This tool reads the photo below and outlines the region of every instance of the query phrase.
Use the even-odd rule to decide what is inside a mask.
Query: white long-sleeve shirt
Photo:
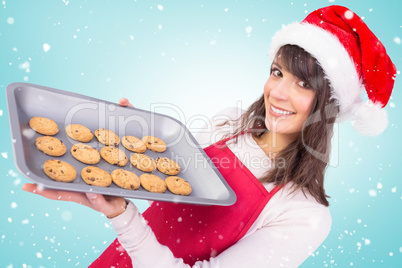
[[[331,218],[328,207],[318,203],[307,191],[291,193],[291,184],[288,183],[272,197],[246,235],[235,244],[217,256],[204,261],[196,262],[193,267],[213,268],[258,267],[297,267],[316,250],[328,235],[331,225]],[[151,229],[147,224],[133,203],[129,202],[127,209],[124,213],[110,220],[121,244],[131,257],[134,267],[191,267],[183,263],[182,259],[175,258],[169,248],[160,244],[156,239]],[[250,171],[259,179],[272,164],[270,159],[256,143],[250,134],[243,134],[236,144],[228,142],[228,146]],[[229,130],[233,129],[233,125],[220,127],[216,126],[229,118],[234,119],[239,117],[242,111],[236,108],[227,109],[215,116],[196,137],[200,145],[204,148],[220,139]],[[264,185],[269,192],[274,188],[274,184],[268,183]]]

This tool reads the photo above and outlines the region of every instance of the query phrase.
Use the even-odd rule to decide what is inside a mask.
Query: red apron
[[[230,206],[206,206],[160,202],[155,201],[143,214],[160,244],[168,246],[176,258],[182,258],[186,264],[192,265],[199,260],[206,260],[217,255],[234,244],[246,234],[268,202],[282,186],[277,186],[269,193],[265,188],[234,154],[226,145],[228,138],[203,149],[218,169],[227,182],[236,194],[237,200],[235,204]],[[90,268],[103,267],[132,267],[131,258],[116,239],[103,253],[100,257],[91,264]]]

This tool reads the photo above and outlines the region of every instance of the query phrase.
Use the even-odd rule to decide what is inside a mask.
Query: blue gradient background
[[[402,20],[400,16],[402,2],[398,0],[332,1],[315,0],[273,1],[133,1],[61,1],[14,1],[0,1],[0,147],[0,267],[85,267],[101,253],[116,236],[106,218],[98,213],[75,204],[45,200],[41,197],[23,192],[20,188],[28,180],[19,173],[14,165],[5,92],[6,85],[13,82],[27,82],[79,93],[115,102],[122,96],[128,97],[138,108],[148,109],[168,102],[171,108],[158,108],[154,110],[171,115],[185,123],[194,122],[190,127],[196,132],[196,124],[193,119],[200,115],[211,116],[222,108],[235,105],[245,108],[261,94],[264,83],[268,76],[270,63],[267,53],[271,37],[283,24],[301,20],[314,9],[331,4],[345,5],[360,15],[381,40],[399,70],[402,66]],[[326,185],[333,221],[332,229],[328,238],[301,267],[402,267],[402,233],[401,124],[401,77],[398,73],[392,98],[387,107],[390,123],[384,134],[374,138],[364,137],[354,131],[348,122],[338,126],[334,144],[334,156],[327,172]],[[147,206],[147,202],[134,200],[142,212]],[[48,44],[51,48],[45,52],[43,44]]]

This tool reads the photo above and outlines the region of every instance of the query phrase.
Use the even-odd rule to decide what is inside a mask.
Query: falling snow
[[[7,23],[11,25],[12,24],[14,24],[15,20],[14,22],[14,18],[10,17],[8,18],[7,19]]]
[[[372,189],[370,190],[369,191],[369,196],[374,197],[378,196],[377,195],[377,191]]]
[[[44,52],[48,52],[51,48],[49,44],[45,43],[44,42],[43,47]]]
[[[252,26],[247,26],[245,29],[246,32],[248,37],[250,37],[251,33],[253,29]]]
[[[14,171],[10,169],[8,173],[8,175],[12,176],[13,177],[18,177],[18,173],[17,173]]]
[[[23,70],[25,70],[25,72],[29,73],[30,71],[30,63],[26,61],[25,62],[19,65],[19,68]]]
[[[27,128],[22,131],[23,136],[27,138],[27,139],[31,139],[34,138],[35,134],[35,131],[34,130],[30,128]]]
[[[351,20],[354,16],[353,12],[352,12],[348,10],[349,11],[346,11],[344,15],[346,19]]]

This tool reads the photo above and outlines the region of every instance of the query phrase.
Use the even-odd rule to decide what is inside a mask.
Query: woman
[[[325,239],[330,229],[331,219],[328,208],[329,204],[324,189],[324,172],[329,160],[330,142],[334,122],[349,119],[358,130],[367,135],[377,135],[386,128],[386,113],[380,109],[386,105],[391,93],[396,73],[395,68],[382,45],[357,15],[344,7],[332,6],[312,12],[301,24],[291,24],[274,35],[269,54],[273,59],[270,75],[264,87],[264,94],[241,116],[237,118],[237,110],[227,110],[221,113],[234,120],[211,120],[212,130],[229,129],[228,135],[220,135],[214,143],[209,135],[204,133],[197,137],[200,144],[211,144],[204,149],[210,158],[217,159],[214,163],[237,195],[237,203],[228,207],[212,206],[208,207],[158,202],[153,202],[149,209],[141,215],[134,204],[118,197],[106,197],[92,193],[82,194],[38,189],[35,185],[25,184],[22,189],[53,199],[73,201],[90,207],[105,214],[110,220],[119,238],[90,267],[295,267],[301,264]],[[360,99],[364,88],[367,92],[369,100],[366,104]],[[127,99],[122,99],[120,105],[128,105]]]

